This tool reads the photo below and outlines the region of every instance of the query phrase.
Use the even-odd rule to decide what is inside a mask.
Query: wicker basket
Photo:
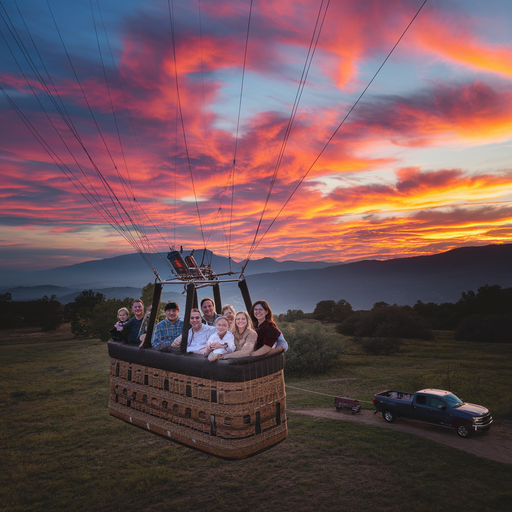
[[[242,459],[267,449],[282,441],[287,435],[286,408],[282,353],[267,359],[238,361],[234,364],[227,361],[218,361],[211,363],[201,357],[161,353],[150,349],[133,351],[133,347],[109,343],[110,361],[110,389],[109,410],[110,414],[134,425],[183,444],[226,459]],[[157,362],[148,367],[148,357]],[[137,359],[142,359],[143,364],[138,364]]]

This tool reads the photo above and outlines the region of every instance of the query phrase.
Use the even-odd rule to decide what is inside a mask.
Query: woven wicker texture
[[[225,382],[177,373],[111,358],[109,413],[132,424],[186,445],[223,458],[234,459],[244,458],[274,446],[287,436],[285,391],[283,370],[253,379],[248,371],[247,380],[239,382]]]

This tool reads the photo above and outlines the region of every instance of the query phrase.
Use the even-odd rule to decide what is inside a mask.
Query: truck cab
[[[414,394],[413,403],[414,415],[417,420],[440,425],[451,426],[453,419],[452,408],[449,404],[457,407],[458,403],[463,404],[462,401],[457,402],[457,396],[445,391],[434,394],[433,392],[439,392],[442,390],[422,390]]]

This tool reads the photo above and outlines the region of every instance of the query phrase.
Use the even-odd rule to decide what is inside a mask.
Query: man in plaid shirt
[[[151,342],[153,347],[160,350],[166,346],[169,346],[172,341],[182,334],[183,326],[183,321],[179,319],[178,315],[179,311],[179,307],[177,303],[173,302],[169,302],[165,307],[166,318],[155,326]]]

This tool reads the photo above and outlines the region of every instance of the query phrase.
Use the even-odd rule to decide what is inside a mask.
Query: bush
[[[459,341],[470,341],[487,343],[500,342],[512,343],[512,316],[492,314],[490,315],[484,315],[476,314],[462,320],[455,334],[455,339]]]
[[[397,338],[389,337],[372,337],[363,339],[359,338],[355,340],[360,346],[360,347],[364,353],[374,355],[390,355],[399,352],[403,342]]]
[[[370,313],[369,311],[356,311],[341,323],[336,326],[336,332],[348,336],[360,336],[359,332],[368,320]]]
[[[327,329],[317,322],[313,324],[302,322],[297,322],[292,325],[285,325],[282,329],[283,334],[289,345],[289,349],[286,353],[286,372],[299,375],[321,373],[325,372],[337,364],[339,356],[344,352],[342,341],[339,335],[327,331]]]

